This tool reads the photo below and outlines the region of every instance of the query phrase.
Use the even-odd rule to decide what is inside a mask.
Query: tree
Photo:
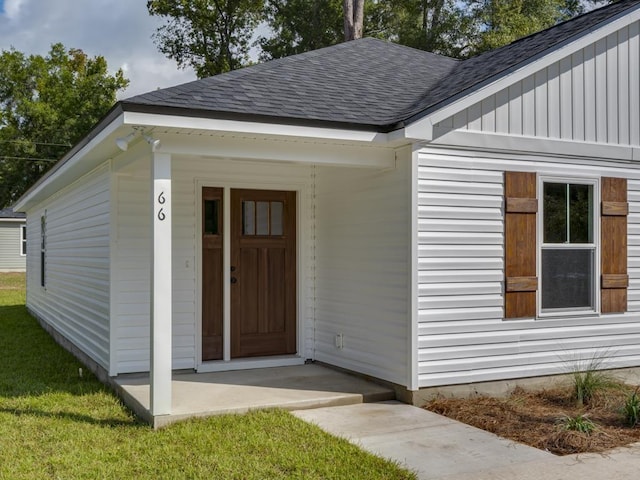
[[[411,47],[458,58],[466,55],[477,37],[478,27],[477,23],[462,2],[457,0],[390,0],[373,2],[367,11],[365,27],[370,33],[377,37]]]
[[[116,99],[116,93],[128,85],[121,69],[112,75],[108,73],[107,64],[102,56],[90,58],[79,49],[68,49],[59,43],[53,45],[46,56],[34,55],[28,56],[13,49],[0,52],[0,208],[11,204],[73,145],[80,140],[111,107]]]
[[[364,0],[343,0],[344,30],[344,39],[347,41],[362,38],[364,17]]]
[[[568,19],[584,11],[584,6],[580,1],[574,0],[470,0],[470,10],[481,26],[481,32],[471,53],[476,54],[502,46],[512,42],[517,39],[550,27],[560,22]]]
[[[166,20],[165,24],[159,27],[153,37],[160,51],[168,57],[176,61],[181,68],[192,67],[200,79],[239,68],[248,61],[252,35],[263,15],[263,0],[148,0],[147,8],[150,15],[160,17]]]
[[[339,43],[343,37],[343,19],[342,0],[265,0],[266,22],[272,32],[270,37],[261,37],[258,42],[262,50],[261,60],[280,58],[309,51]]]

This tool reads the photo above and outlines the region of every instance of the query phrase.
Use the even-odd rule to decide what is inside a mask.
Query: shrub
[[[625,422],[631,427],[635,427],[640,421],[640,398],[638,395],[638,387],[636,390],[628,395],[623,406],[622,410]]]
[[[611,389],[620,387],[620,383],[608,373],[600,370],[601,365],[608,352],[601,352],[596,354],[586,362],[578,361],[572,363],[570,369],[572,374],[574,397],[579,408],[590,403],[597,393]]]

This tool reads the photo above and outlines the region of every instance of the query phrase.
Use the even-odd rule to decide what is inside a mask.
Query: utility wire
[[[56,159],[44,158],[27,157],[5,156],[0,156],[0,158],[7,160],[25,160],[34,161],[39,162],[37,161],[48,162],[55,162],[58,160]]]
[[[35,142],[30,140],[0,140],[0,143],[30,143],[35,145],[54,146],[61,146],[70,148],[73,145],[69,144],[57,143],[39,142]]]

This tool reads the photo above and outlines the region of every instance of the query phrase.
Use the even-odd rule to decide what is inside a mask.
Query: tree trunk
[[[344,31],[345,41],[349,41],[355,39],[362,38],[364,14],[364,0],[343,0],[344,18]]]

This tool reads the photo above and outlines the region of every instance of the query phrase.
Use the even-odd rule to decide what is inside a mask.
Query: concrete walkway
[[[344,437],[365,449],[398,462],[417,473],[420,479],[445,480],[557,480],[581,478],[588,479],[626,480],[640,478],[640,444],[610,452],[606,455],[586,454],[561,457],[498,437],[492,434],[419,408],[395,402],[382,402],[293,412],[296,416],[319,426],[330,433]]]
[[[174,373],[172,381],[172,415],[153,416],[149,411],[149,375],[121,375],[114,379],[116,389],[127,405],[139,416],[156,428],[191,417],[200,417],[230,413],[243,413],[253,409],[264,408],[303,409],[388,400],[396,398],[393,390],[351,375],[318,365],[306,365],[209,373]]]

